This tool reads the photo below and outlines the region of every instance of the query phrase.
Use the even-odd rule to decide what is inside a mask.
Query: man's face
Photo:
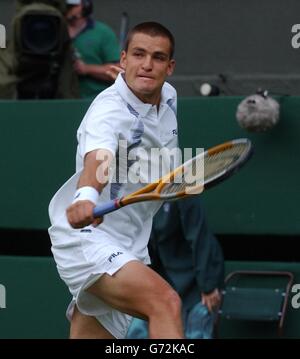
[[[129,44],[127,52],[123,51],[121,55],[121,60],[120,62],[125,71],[125,79],[128,86],[139,99],[146,103],[158,104],[160,100],[161,89],[167,76],[170,76],[173,72],[175,65],[175,61],[170,58],[170,42],[167,37],[157,36],[153,37],[142,33],[136,33],[133,36]]]
[[[66,18],[69,23],[71,23],[71,25],[77,21],[78,20],[82,18],[82,6],[81,4],[79,5],[74,5],[69,8],[66,15]]]

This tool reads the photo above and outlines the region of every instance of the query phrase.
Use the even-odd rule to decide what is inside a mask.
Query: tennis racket
[[[100,205],[94,208],[94,217],[97,218],[127,205],[143,201],[156,200],[166,201],[179,199],[191,195],[200,194],[203,190],[211,187],[222,181],[237,171],[250,158],[253,151],[251,141],[247,139],[236,139],[211,148],[204,152],[200,153],[154,183],[149,184],[135,192]],[[202,167],[205,171],[196,171]]]

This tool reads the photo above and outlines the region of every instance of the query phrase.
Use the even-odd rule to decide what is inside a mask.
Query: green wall
[[[0,282],[6,289],[6,309],[0,309],[0,339],[6,338],[23,339],[68,338],[69,330],[69,324],[64,313],[72,297],[66,287],[59,278],[52,258],[0,256]],[[299,263],[263,262],[240,262],[228,261],[226,265],[226,273],[236,270],[275,270],[292,271],[295,275],[295,283],[300,283],[300,267]],[[256,325],[255,330],[250,326],[244,327],[233,321],[221,322],[219,334],[221,338],[233,338],[245,335],[260,338],[276,336],[276,331],[272,328],[267,329],[265,324],[259,332]],[[300,309],[293,309],[291,305],[291,298],[289,298],[284,333],[284,337],[291,338],[299,338]]]
[[[241,99],[240,97],[219,97],[208,99],[182,99],[179,104],[179,111],[181,142],[181,146],[186,147],[193,146],[206,148],[233,138],[247,137],[252,140],[254,147],[254,154],[251,160],[241,171],[224,183],[204,193],[208,217],[214,230],[218,233],[274,234],[300,234],[300,217],[298,209],[300,198],[300,157],[299,137],[300,133],[300,97],[286,97],[279,99],[281,103],[281,112],[279,125],[266,133],[250,134],[238,126],[235,117],[236,108]]]
[[[239,128],[235,119],[236,108],[241,98],[230,97],[224,98],[183,98],[179,100],[178,113],[181,147],[209,147],[229,139],[241,137],[250,137],[255,147],[255,153],[250,162],[238,173],[227,181],[203,194],[210,226],[218,234],[266,234],[300,235],[300,221],[298,207],[300,197],[299,144],[300,122],[298,118],[300,107],[300,97],[286,97],[281,99],[281,120],[277,127],[264,134],[250,134]],[[47,209],[50,198],[62,183],[73,173],[75,166],[76,130],[89,104],[85,101],[39,101],[17,102],[0,102],[1,189],[0,228],[25,229],[46,229],[49,225]],[[0,283],[7,288],[7,308],[0,311],[0,338],[66,338],[68,334],[68,323],[65,317],[65,310],[70,298],[69,292],[59,278],[52,258],[14,257],[1,256],[0,261]],[[247,269],[290,270],[296,274],[295,283],[299,282],[300,265],[295,263],[259,262],[226,262],[226,270]],[[300,310],[292,309],[289,303],[286,331],[286,337],[299,337]],[[226,327],[226,335],[234,337],[238,335],[236,329],[230,327],[230,322]]]
[[[1,185],[5,187],[5,196],[2,200],[1,219],[0,227],[9,228],[44,229],[48,227],[49,223],[47,210],[50,199],[56,191],[73,172],[75,167],[76,135],[77,128],[89,104],[88,102],[73,101],[67,102],[62,101],[40,102],[31,101],[17,102],[0,102],[0,115],[1,129],[0,133],[1,149]]]
[[[235,112],[241,97],[220,97],[218,98],[180,98],[178,108],[179,128],[181,147],[206,148],[233,138],[248,137],[253,141],[255,152],[253,157],[247,165],[233,177],[202,195],[205,202],[210,225],[216,233],[229,234],[288,234],[292,235],[300,233],[300,218],[298,208],[300,197],[299,143],[300,123],[298,116],[300,108],[300,97],[288,97],[281,99],[281,119],[277,127],[264,134],[250,134],[239,127],[235,119]],[[56,191],[73,172],[75,167],[76,137],[76,130],[89,104],[87,101],[24,101],[16,102],[0,102],[0,127],[1,171],[0,183],[2,189],[0,213],[0,228],[39,229],[46,229],[49,225],[47,209],[49,201]]]
[[[67,338],[69,331],[69,324],[65,315],[66,309],[71,299],[70,295],[67,288],[60,279],[56,270],[55,264],[52,258],[0,256],[0,283],[6,288],[6,309],[0,309],[0,338],[29,339]]]

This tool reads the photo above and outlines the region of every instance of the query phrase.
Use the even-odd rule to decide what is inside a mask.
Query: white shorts
[[[132,318],[131,316],[116,310],[95,296],[87,292],[86,289],[96,282],[102,275],[106,273],[112,276],[127,263],[133,260],[138,260],[135,256],[123,248],[110,237],[101,232],[101,237],[99,237],[100,232],[93,228],[91,233],[88,226],[84,230],[68,231],[54,227],[50,227],[49,232],[52,243],[52,250],[59,274],[68,287],[73,297],[73,298],[67,310],[67,316],[70,321],[72,316],[75,304],[80,312],[86,315],[93,316],[115,337],[119,339],[125,338],[129,326]],[[71,239],[66,242],[66,236]]]

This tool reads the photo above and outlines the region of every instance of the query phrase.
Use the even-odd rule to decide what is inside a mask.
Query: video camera
[[[68,34],[67,24],[65,18],[66,7],[66,0],[17,0],[16,14],[13,19],[13,37],[12,42],[13,54],[16,61],[15,73],[18,79],[17,86],[17,98],[22,99],[42,98],[46,99],[59,98],[78,97],[68,94],[61,93],[71,85],[70,81],[74,84],[72,60],[72,54],[71,41]],[[64,89],[60,88],[62,85]]]
[[[66,40],[66,26],[64,16],[65,8],[63,0],[42,0],[38,1],[34,0],[18,0],[17,13],[13,20],[14,28],[14,37],[16,49],[19,53],[29,55],[40,55],[57,54],[61,52]]]

